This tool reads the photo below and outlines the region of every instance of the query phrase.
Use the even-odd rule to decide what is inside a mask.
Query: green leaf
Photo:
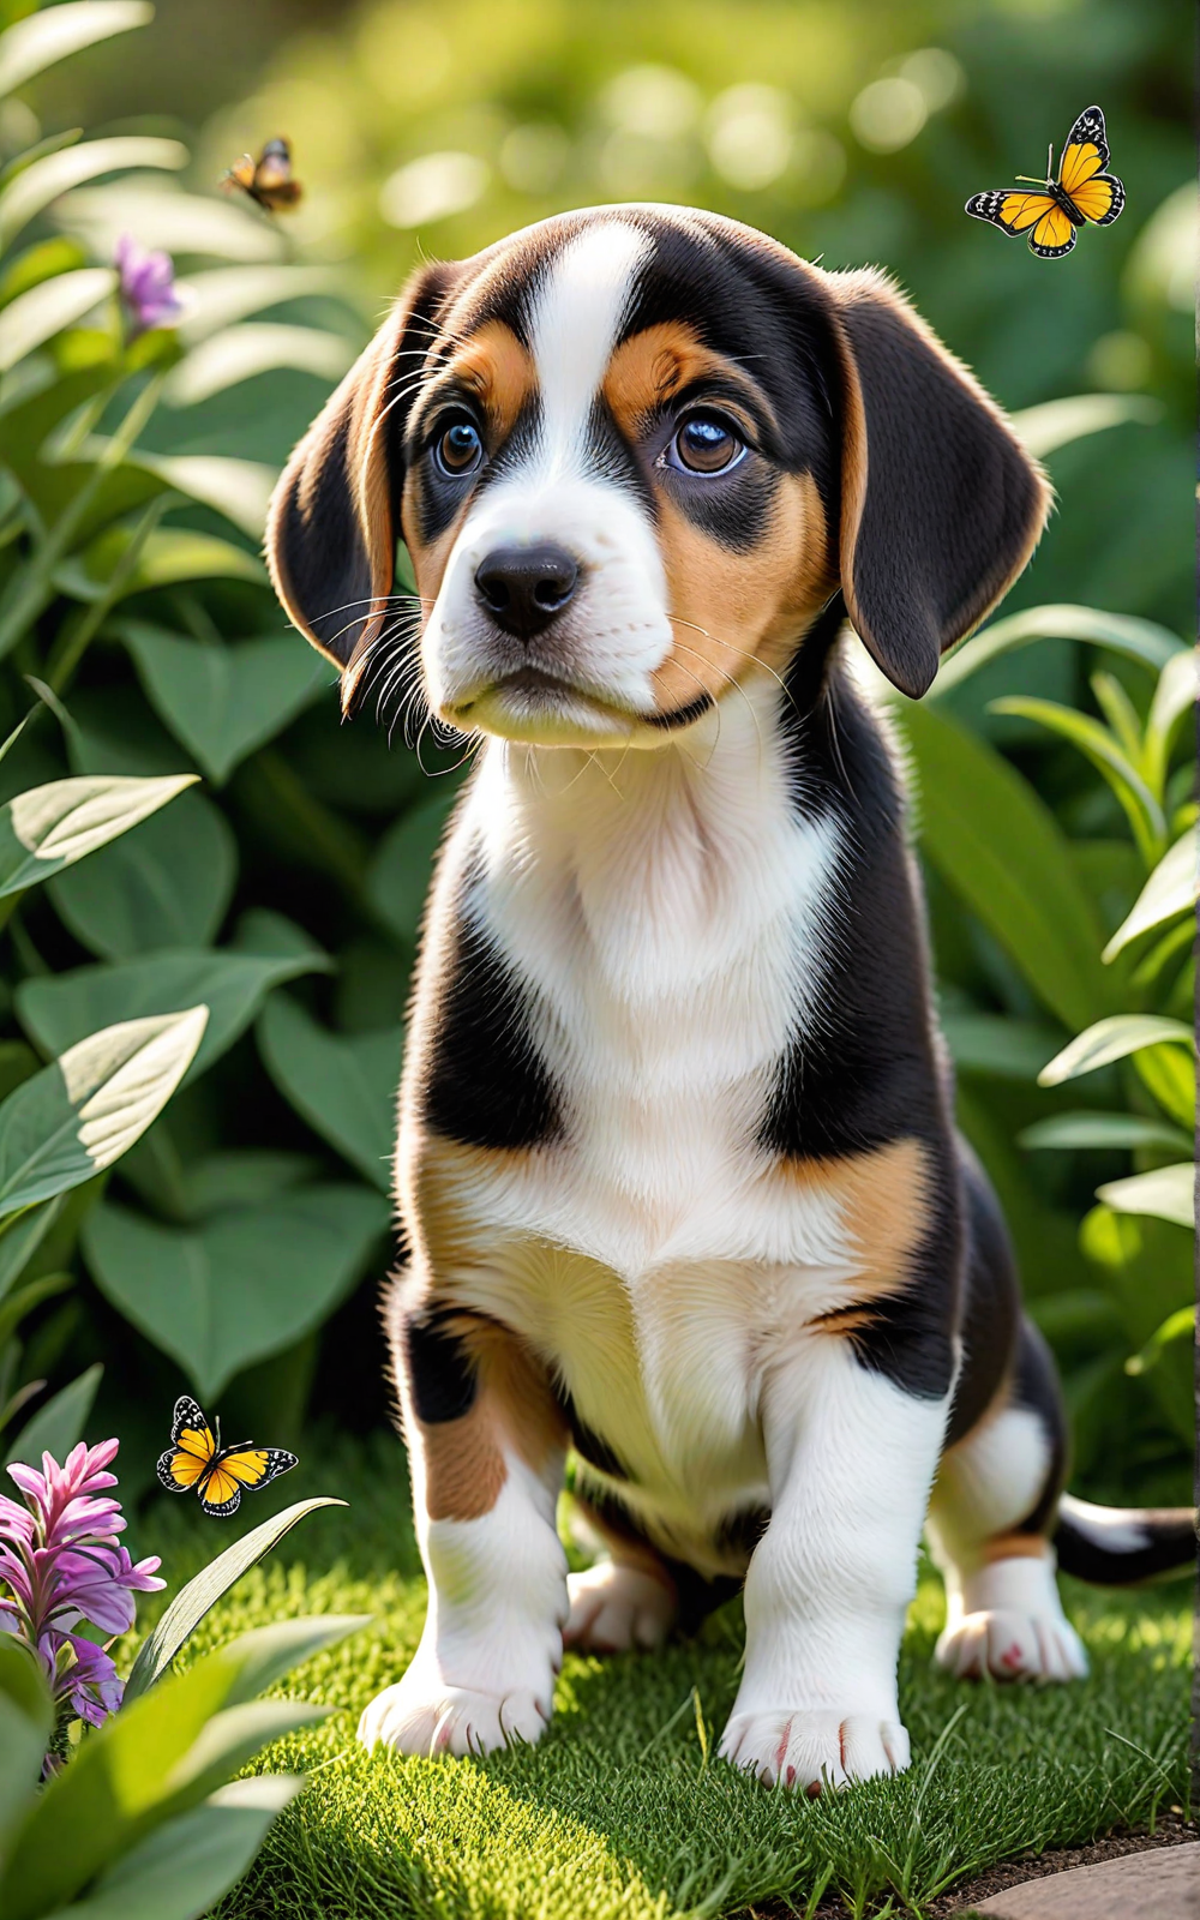
[[[1061,1030],[1008,1016],[984,1013],[955,1013],[943,1014],[941,1024],[958,1070],[1032,1083],[1061,1043]]]
[[[121,590],[120,598],[153,589],[209,578],[243,580],[256,585],[266,585],[266,574],[261,562],[244,548],[207,534],[174,527],[153,531],[143,540],[138,562]],[[54,583],[60,591],[84,602],[103,599],[134,535],[134,527],[124,524],[107,528],[81,552],[55,568]]]
[[[104,1370],[102,1365],[95,1364],[57,1393],[32,1417],[9,1450],[5,1465],[19,1462],[40,1467],[42,1453],[48,1452],[61,1463],[83,1434]]]
[[[25,1816],[32,1802],[53,1726],[54,1714],[49,1690],[39,1666],[23,1644],[7,1632],[0,1632],[0,1859],[8,1831]]]
[[[215,781],[221,784],[240,761],[279,731],[330,684],[330,669],[321,656],[287,636],[242,641],[238,645],[203,644],[141,622],[123,621],[114,627],[133,655],[146,695],[161,717]]]
[[[1012,957],[1040,1000],[1072,1031],[1094,1019],[1111,1005],[1117,986],[1100,961],[1101,932],[1093,907],[1072,862],[1069,845],[1052,814],[1025,780],[992,749],[954,722],[944,710],[907,703],[896,711],[919,781],[918,817],[923,850],[953,888]]]
[[[1193,1045],[1191,1030],[1180,1021],[1156,1015],[1120,1014],[1102,1019],[1075,1037],[1039,1074],[1039,1084],[1052,1086],[1090,1072],[1144,1048],[1175,1042]]]
[[[1030,1149],[1059,1149],[1063,1150],[1165,1148],[1188,1151],[1192,1143],[1183,1131],[1162,1121],[1135,1114],[1080,1111],[1054,1115],[1027,1128],[1018,1136],[1019,1144]]]
[[[199,1394],[212,1400],[245,1366],[287,1348],[326,1317],[353,1286],[374,1243],[388,1228],[389,1210],[383,1198],[359,1186],[330,1185],[295,1190],[262,1207],[219,1214],[190,1229],[166,1228],[106,1201],[90,1211],[82,1228],[82,1243],[89,1267],[105,1296],[155,1344],[178,1362]]]
[[[1161,403],[1144,395],[1105,393],[1094,393],[1061,398],[1022,410],[1010,416],[1010,422],[1028,451],[1038,458],[1043,458],[1059,448],[1100,431],[1131,422],[1150,424],[1161,418],[1163,410]]]
[[[108,775],[88,775],[60,780],[24,791],[0,809],[0,897],[25,890],[80,860],[138,824],[196,782],[197,775],[184,774],[158,778],[130,778]]]
[[[1088,758],[1104,776],[1128,816],[1142,852],[1166,839],[1167,827],[1161,807],[1141,775],[1106,728],[1090,716],[1055,702],[1013,695],[990,702],[988,711],[1027,718],[1070,742]]]
[[[1155,1099],[1176,1122],[1194,1134],[1196,1113],[1196,1066],[1193,1052],[1171,1044],[1148,1047],[1137,1052],[1134,1064],[1139,1077]]]
[[[46,1054],[61,1053],[80,1036],[122,1020],[175,1013],[202,1003],[208,1007],[208,1024],[188,1075],[194,1079],[226,1051],[249,1025],[271,988],[306,972],[324,969],[323,955],[294,954],[269,957],[226,950],[177,950],[167,950],[114,966],[92,966],[23,982],[15,996],[17,1015],[27,1033]]]
[[[258,1526],[217,1556],[176,1595],[139,1650],[125,1687],[125,1703],[133,1701],[167,1674],[175,1658],[201,1620],[246,1571],[261,1560],[302,1519],[319,1508],[346,1505],[345,1501],[330,1497],[319,1497],[295,1503]]]
[[[257,1752],[288,1734],[327,1718],[334,1711],[333,1707],[289,1699],[257,1700],[225,1708],[211,1717],[201,1730],[184,1760],[171,1771],[171,1786],[186,1803],[192,1803],[213,1791],[250,1761]]]
[[[201,1805],[163,1824],[106,1870],[83,1899],[59,1910],[52,1920],[200,1920],[243,1875],[259,1851],[274,1819],[304,1787],[303,1775],[273,1774],[234,1782],[209,1796]]]
[[[205,454],[151,454],[140,450],[125,463],[155,474],[174,490],[217,511],[257,542],[263,537],[270,498],[280,470],[264,463],[226,456]]]
[[[1102,958],[1109,963],[1128,945],[1142,934],[1194,908],[1196,892],[1197,830],[1194,825],[1169,850],[1151,873],[1131,911],[1105,947]]]
[[[1125,1363],[1125,1372],[1131,1376],[1142,1375],[1156,1365],[1166,1348],[1179,1338],[1195,1338],[1196,1324],[1196,1309],[1195,1304],[1178,1309],[1163,1322],[1140,1352],[1129,1357]]]
[[[15,1835],[7,1868],[0,1880],[0,1909],[7,1920],[34,1920],[70,1900],[104,1868],[165,1819],[188,1809],[210,1791],[211,1760],[224,1749],[232,1765],[250,1757],[251,1715],[242,1705],[231,1710],[236,1718],[214,1734],[208,1728],[219,1718],[246,1662],[254,1657],[255,1635],[251,1634],[207,1656],[182,1676],[174,1676],[115,1715],[83,1742],[70,1765],[47,1785]],[[285,1728],[309,1723],[324,1710],[275,1700],[253,1709],[263,1739],[277,1737]]]
[[[1070,1288],[1028,1302],[1026,1309],[1042,1333],[1052,1341],[1067,1341],[1085,1337],[1120,1335],[1122,1331],[1121,1316],[1116,1303],[1109,1294],[1093,1288]]]
[[[0,192],[0,246],[7,248],[17,233],[50,203],[83,183],[113,172],[147,168],[177,170],[188,164],[188,150],[177,141],[133,135],[95,140],[60,150],[28,166]]]
[[[152,21],[154,10],[148,0],[70,0],[70,3],[48,8],[16,22],[0,36],[0,96],[5,96],[25,85],[28,80],[76,51]]]
[[[322,1028],[289,996],[277,992],[267,1001],[256,1030],[262,1058],[278,1088],[312,1127],[383,1192],[390,1191],[396,1103],[404,1032],[399,1028],[349,1037],[335,1035]]]
[[[186,1183],[190,1214],[199,1217],[231,1207],[262,1205],[279,1194],[311,1180],[320,1165],[311,1155],[262,1149],[240,1148],[208,1155],[188,1167]]]
[[[1193,1226],[1195,1221],[1195,1167],[1190,1161],[1157,1169],[1105,1184],[1097,1189],[1097,1198],[1115,1212],[1149,1216],[1187,1227]]]
[[[61,1211],[61,1200],[53,1199],[28,1209],[20,1215],[10,1215],[0,1223],[0,1300],[2,1300],[34,1254]]]
[[[206,1007],[194,1005],[187,1009],[109,1025],[63,1051],[59,1059],[23,1084],[0,1105],[0,1212],[14,1212],[82,1183],[113,1162],[143,1133],[175,1090],[199,1046],[209,1017]]]
[[[376,851],[367,878],[368,895],[383,921],[406,945],[414,946],[428,890],[434,856],[440,844],[456,793],[441,794],[412,809],[385,834]]]
[[[27,355],[66,328],[75,324],[115,290],[117,275],[112,268],[83,268],[55,276],[18,295],[0,314],[0,372],[6,373]]]
[[[1161,790],[1165,779],[1170,750],[1178,724],[1193,707],[1197,697],[1197,660],[1195,650],[1190,647],[1171,657],[1160,675],[1146,723],[1144,740],[1147,777],[1157,792]]]
[[[342,335],[295,324],[261,322],[234,326],[215,333],[196,346],[173,371],[163,396],[168,404],[184,409],[264,372],[282,368],[305,371],[336,384],[356,358],[356,348]]]
[[[228,1696],[228,1706],[249,1702],[265,1692],[290,1672],[326,1649],[359,1632],[372,1623],[371,1614],[326,1615],[279,1620],[232,1641],[229,1646],[239,1659],[239,1675]]]
[[[45,1300],[68,1290],[72,1284],[72,1276],[66,1272],[55,1272],[36,1277],[14,1292],[0,1306],[0,1351],[4,1347],[26,1315]]]
[[[1064,638],[1089,642],[1137,661],[1158,673],[1176,653],[1187,650],[1184,642],[1170,630],[1149,621],[1071,604],[1053,604],[1032,608],[997,621],[963,643],[943,661],[928,698],[942,698],[980,668],[1001,655],[1044,638]]]
[[[223,813],[200,793],[187,793],[168,811],[154,816],[129,834],[50,883],[50,896],[58,913],[79,941],[102,959],[121,962],[164,947],[203,947],[215,937],[229,906],[237,875],[237,842]]]
[[[176,284],[185,308],[179,327],[180,336],[190,345],[257,312],[310,295],[336,293],[344,288],[344,276],[337,267],[284,265],[221,267],[192,275]]]
[[[1129,1346],[1141,1350],[1168,1318],[1194,1299],[1195,1239],[1189,1221],[1185,1227],[1157,1216],[1118,1212],[1101,1203],[1087,1214],[1080,1229],[1080,1249],[1102,1272],[1109,1291],[1120,1306]],[[1190,1448],[1194,1442],[1195,1407],[1192,1355],[1177,1343],[1171,1343],[1145,1382],[1183,1442]]]
[[[288,243],[278,229],[236,205],[210,196],[192,195],[154,183],[123,181],[114,186],[84,187],[71,192],[55,208],[56,225],[79,237],[93,257],[111,258],[121,232],[134,232],[143,248],[166,248],[176,260],[185,255],[211,254],[229,261],[256,262],[277,259]]]

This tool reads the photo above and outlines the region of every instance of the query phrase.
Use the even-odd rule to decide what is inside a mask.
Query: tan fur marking
[[[428,1425],[414,1422],[408,1431],[419,1431],[423,1468],[425,1510],[431,1520],[471,1520],[492,1510],[507,1478],[507,1466],[496,1439],[493,1410],[480,1397],[466,1415],[457,1420]]]
[[[798,639],[837,585],[829,568],[826,520],[812,475],[783,475],[765,536],[751,549],[737,553],[719,545],[666,498],[660,495],[659,542],[668,583],[675,647],[654,676],[658,710],[665,712],[689,703],[703,691],[716,698],[758,661],[776,675],[787,665]]]
[[[907,1262],[920,1243],[927,1226],[927,1202],[930,1186],[926,1151],[919,1141],[908,1137],[866,1154],[824,1162],[782,1161],[773,1171],[771,1178],[834,1199],[861,1263],[853,1282],[856,1297],[846,1311],[864,1311],[863,1295],[867,1301],[901,1290],[907,1280]],[[826,1331],[853,1331],[852,1327],[827,1326]]]
[[[496,319],[486,323],[455,351],[437,385],[449,380],[465,386],[479,399],[497,446],[512,432],[521,408],[537,382],[531,356],[509,327]]]
[[[566,1420],[553,1394],[544,1367],[516,1336],[503,1326],[467,1316],[462,1322],[450,1322],[478,1366],[481,1398],[492,1413],[496,1423],[528,1466],[541,1474],[553,1454],[566,1445]]]
[[[759,407],[767,405],[763,393],[732,360],[705,347],[693,328],[682,322],[663,322],[639,332],[617,348],[610,360],[601,390],[622,433],[633,442],[639,438],[646,416],[684,386],[707,377],[745,388],[748,399],[752,396]]]
[[[982,1557],[985,1562],[990,1563],[1012,1557],[1045,1558],[1050,1551],[1048,1541],[1039,1535],[1009,1533],[993,1537],[982,1546]]]

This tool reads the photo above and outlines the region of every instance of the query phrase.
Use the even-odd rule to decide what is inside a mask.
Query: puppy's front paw
[[[568,1577],[570,1611],[563,1643],[590,1652],[615,1652],[638,1648],[651,1649],[661,1644],[673,1623],[676,1611],[675,1597],[662,1582],[649,1573],[604,1560],[588,1570]]]
[[[456,1687],[414,1665],[399,1683],[385,1689],[363,1711],[357,1730],[358,1740],[369,1749],[382,1742],[403,1753],[428,1757],[448,1754],[460,1757],[491,1752],[517,1738],[532,1744],[542,1737],[552,1708],[552,1677],[544,1689],[516,1688],[502,1693]]]
[[[734,1714],[725,1729],[720,1748],[720,1755],[738,1768],[756,1774],[767,1786],[783,1785],[816,1796],[825,1786],[841,1787],[879,1775],[893,1774],[906,1770],[911,1759],[908,1733],[898,1722],[860,1713],[843,1716],[835,1711],[800,1711]]]
[[[942,1633],[934,1655],[939,1666],[961,1678],[981,1678],[987,1674],[998,1680],[1062,1682],[1085,1677],[1089,1670],[1087,1655],[1075,1631],[1061,1614],[1036,1614],[1007,1609],[984,1609],[964,1615]]]

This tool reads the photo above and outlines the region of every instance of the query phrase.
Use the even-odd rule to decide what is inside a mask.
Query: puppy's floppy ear
[[[919,698],[933,681],[941,652],[971,630],[1011,585],[1030,557],[1047,517],[1052,496],[1046,478],[994,403],[882,275],[870,271],[825,276],[834,298],[844,409],[840,549],[843,590],[853,624],[883,672],[906,694]]]
[[[383,623],[393,585],[400,496],[403,484],[402,439],[423,356],[438,337],[433,315],[455,277],[455,268],[434,264],[415,273],[389,317],[294,450],[272,496],[267,521],[266,554],[276,592],[293,623],[340,668],[347,669],[346,692]]]

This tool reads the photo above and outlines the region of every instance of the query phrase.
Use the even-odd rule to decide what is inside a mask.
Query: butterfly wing
[[[1012,189],[987,191],[974,195],[966,204],[965,211],[974,217],[988,221],[1009,234],[1019,234],[1027,231],[1057,208],[1052,194],[1040,190],[1028,191]]]
[[[254,199],[266,210],[276,212],[293,206],[301,199],[302,190],[299,183],[292,177],[290,147],[284,139],[273,139],[265,144],[254,171],[253,184],[250,190]]]
[[[1116,177],[1105,172],[1110,158],[1103,112],[1093,105],[1080,115],[1070,132],[1060,161],[1059,184],[1081,218],[1097,224],[1111,224],[1123,209],[1125,198],[1123,183]]]
[[[243,154],[238,161],[228,168],[221,183],[227,191],[235,188],[253,194],[256,167],[254,159],[248,154]]]
[[[217,1452],[215,1439],[204,1414],[196,1401],[189,1396],[181,1396],[175,1404],[171,1433],[171,1446],[158,1458],[157,1477],[165,1489],[175,1492],[186,1492],[198,1487],[208,1473]]]
[[[253,1448],[245,1444],[222,1450],[214,1461],[205,1485],[200,1490],[201,1505],[206,1513],[215,1517],[223,1517],[236,1511],[241,1502],[242,1490],[257,1491],[297,1464],[297,1456],[287,1450],[275,1448]]]
[[[1067,213],[1054,202],[1032,228],[1029,237],[1030,248],[1040,258],[1059,258],[1070,252],[1076,243],[1077,230]]]

